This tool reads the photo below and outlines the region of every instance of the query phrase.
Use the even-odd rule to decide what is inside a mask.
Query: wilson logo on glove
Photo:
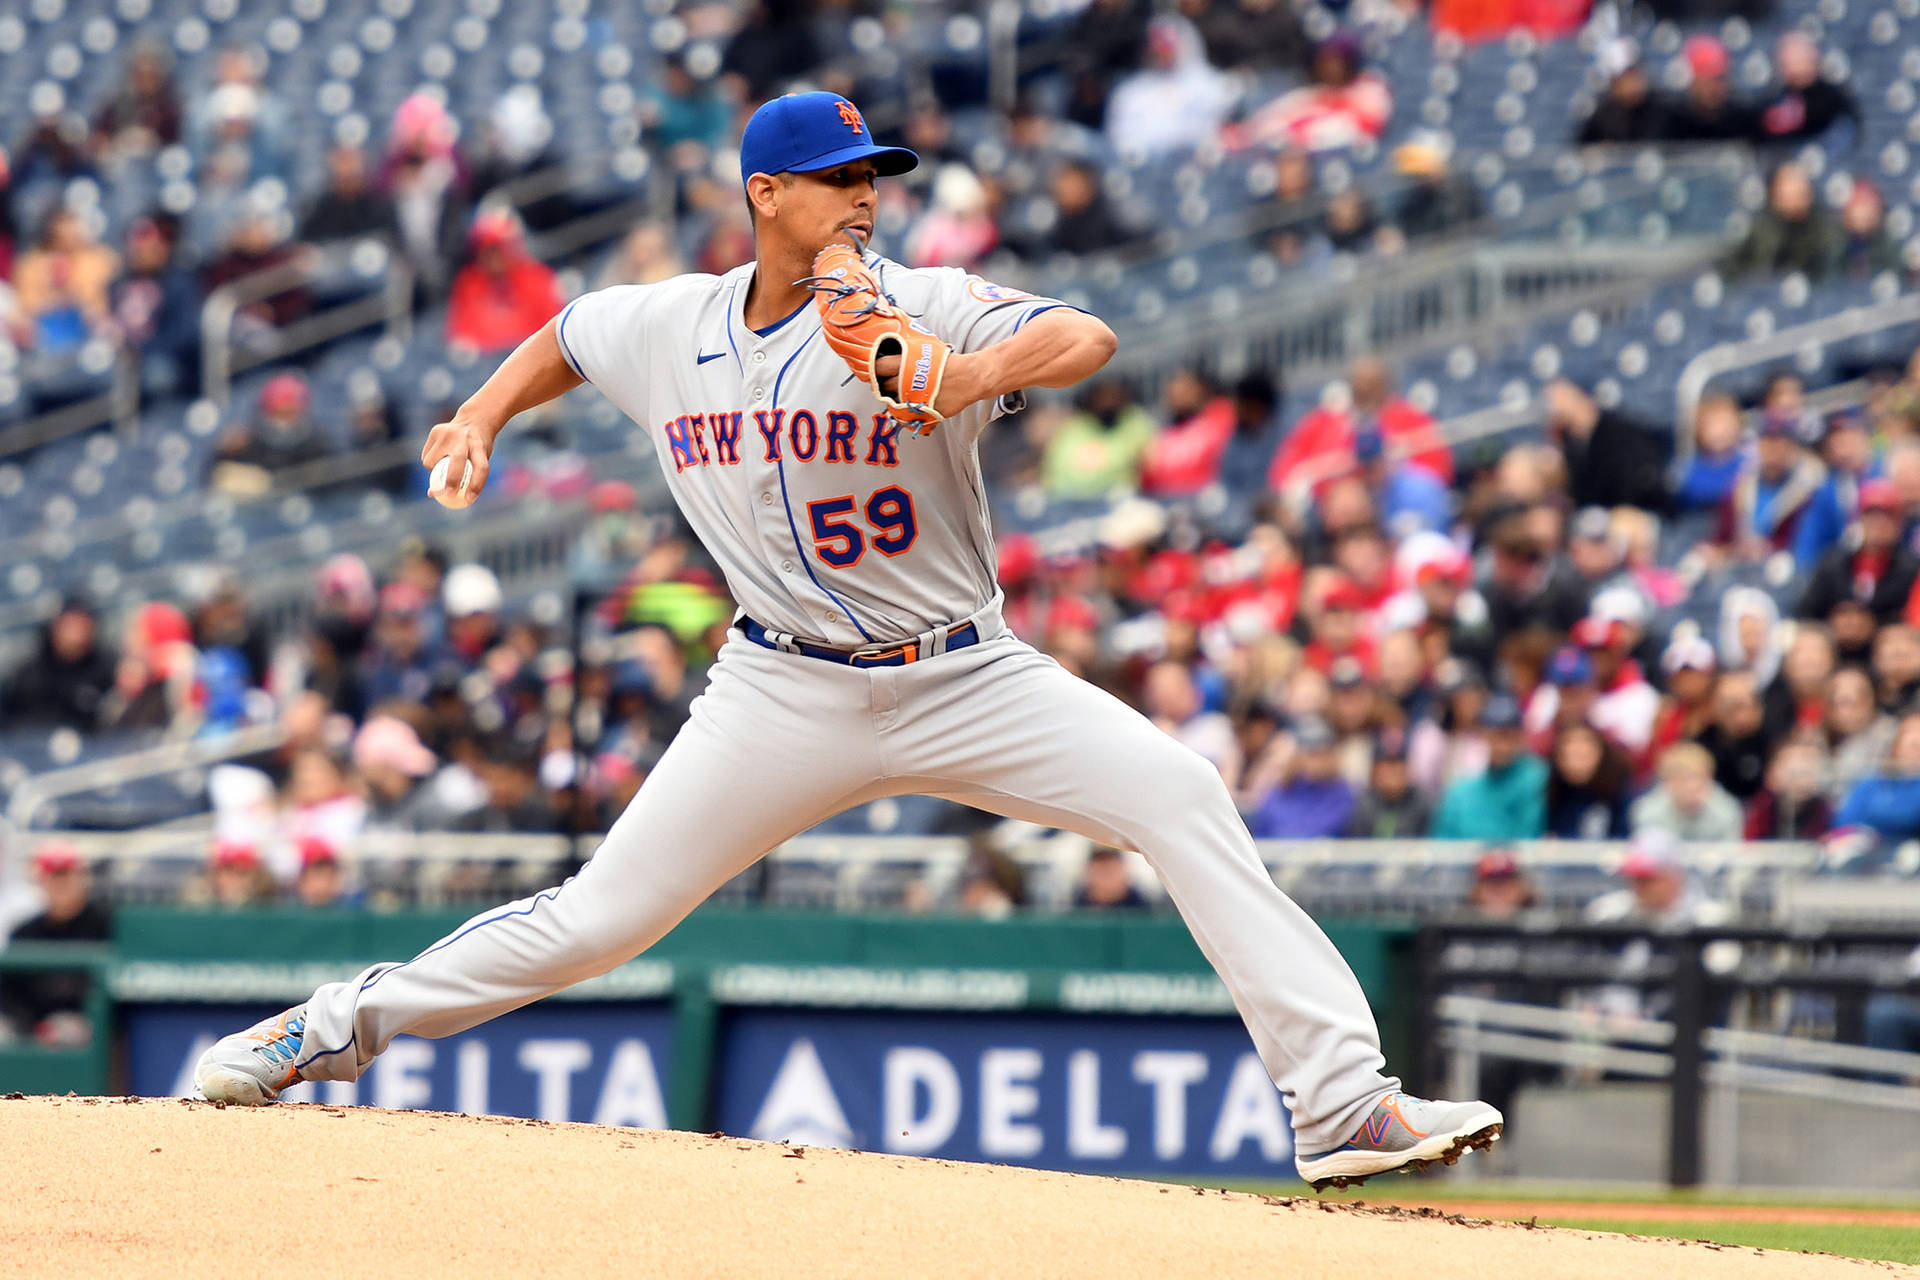
[[[894,306],[856,249],[846,244],[831,244],[815,257],[812,275],[799,282],[812,290],[826,341],[887,408],[890,419],[923,434],[944,417],[934,406],[952,348]],[[887,392],[876,371],[877,362],[888,355],[902,359],[896,394]]]

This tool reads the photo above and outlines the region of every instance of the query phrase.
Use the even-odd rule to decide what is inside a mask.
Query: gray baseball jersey
[[[812,301],[760,333],[745,326],[742,313],[754,269],[750,263],[720,276],[688,275],[657,284],[613,287],[583,296],[563,310],[556,330],[567,361],[651,436],[676,503],[722,568],[734,598],[748,615],[773,631],[846,648],[902,640],[972,615],[994,599],[996,557],[975,445],[985,425],[1018,402],[976,403],[924,436],[900,427],[825,341]],[[992,284],[955,268],[909,269],[869,253],[865,259],[898,305],[961,352],[975,351],[1011,336],[1035,315],[1066,304]]]

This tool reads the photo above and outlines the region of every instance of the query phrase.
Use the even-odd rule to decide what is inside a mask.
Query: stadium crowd
[[[1149,402],[1113,378],[999,428],[982,448],[995,497],[1121,503],[1078,543],[1014,533],[999,546],[1010,624],[1070,668],[1127,699],[1218,766],[1257,836],[1604,839],[1657,831],[1682,839],[1868,837],[1886,847],[1920,833],[1920,604],[1914,593],[1920,479],[1920,368],[1887,371],[1864,409],[1818,418],[1790,373],[1749,403],[1712,393],[1691,424],[1633,422],[1565,381],[1547,388],[1544,438],[1487,459],[1451,447],[1383,360],[1367,358],[1303,413],[1270,369],[1219,386],[1200,368],[1181,371]],[[188,735],[277,719],[287,743],[214,795],[220,831],[200,893],[226,903],[286,893],[321,904],[355,888],[339,869],[364,831],[597,831],[627,802],[685,717],[731,614],[716,574],[672,520],[602,483],[574,574],[598,599],[578,646],[564,605],[508,599],[489,570],[413,544],[389,567],[339,555],[317,573],[311,627],[269,636],[233,572],[113,618],[73,596],[0,694],[6,724]],[[1395,87],[1368,65],[1368,27],[1409,20],[1392,5],[1310,38],[1304,11],[1275,0],[1185,0],[1165,14],[1138,0],[1093,0],[1069,26],[1060,67],[967,146],[940,95],[882,82],[852,43],[861,5],[699,7],[719,56],[689,44],[636,99],[638,136],[673,183],[672,218],[638,224],[590,278],[601,285],[728,269],[751,253],[745,214],[725,167],[745,112],[802,67],[885,116],[924,161],[896,190],[893,252],[914,264],[982,268],[1136,249],[1155,232],[1107,181],[1119,160],[1217,147],[1271,156],[1274,187],[1247,219],[1247,246],[1301,272],[1353,253],[1391,255],[1485,215],[1443,131],[1419,132],[1392,149],[1390,184],[1349,183],[1342,158],[1389,135]],[[554,160],[553,123],[529,85],[507,90],[479,121],[455,121],[435,93],[405,97],[375,144],[336,141],[319,182],[289,171],[289,139],[307,126],[244,47],[220,54],[210,91],[184,96],[161,46],[140,45],[106,98],[41,111],[0,161],[0,318],[27,378],[98,336],[134,345],[150,396],[194,393],[201,301],[221,284],[374,235],[414,269],[421,305],[444,305],[447,343],[493,356],[538,328],[564,301],[559,275],[527,253],[527,235],[573,214],[564,194],[503,213],[484,198]],[[1723,142],[1751,146],[1770,171],[1767,201],[1723,266],[1728,273],[1830,275],[1902,269],[1878,190],[1860,177],[1834,209],[1800,157],[1808,142],[1844,159],[1860,113],[1804,31],[1774,45],[1772,82],[1750,99],[1731,87],[1728,50],[1707,34],[1686,43],[1687,89],[1655,90],[1630,39],[1599,45],[1604,94],[1568,139],[1582,144]],[[425,430],[369,393],[342,441],[316,426],[303,371],[285,367],[229,422],[206,484],[230,495],[262,494],[278,471]],[[63,199],[77,177],[105,183],[176,145],[187,149],[196,197],[186,217],[155,209],[128,222],[117,250],[102,242],[100,212]],[[1716,626],[1656,626],[1705,573],[1745,564],[1801,589],[1728,591]],[[297,287],[256,303],[241,320],[264,334],[299,319],[314,301]],[[983,853],[968,891],[1018,902],[1005,869]],[[1680,564],[1661,563],[1662,529],[1700,532]],[[419,486],[404,466],[370,481],[401,494]]]

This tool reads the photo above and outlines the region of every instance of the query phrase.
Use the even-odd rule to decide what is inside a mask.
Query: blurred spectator
[[[1410,180],[1391,219],[1394,227],[1409,241],[1459,229],[1484,217],[1484,207],[1477,188],[1469,177],[1449,171],[1451,148],[1441,137],[1417,136],[1398,147],[1391,153],[1395,171]]]
[[[1181,0],[1179,11],[1195,24],[1204,41],[1209,59],[1216,67],[1290,71],[1307,64],[1310,49],[1298,15],[1288,0]]]
[[[1236,97],[1230,80],[1209,63],[1200,36],[1185,19],[1170,15],[1156,18],[1149,24],[1141,67],[1115,84],[1105,109],[1104,128],[1112,146],[1119,152],[1154,156],[1194,148],[1214,138]]]
[[[309,840],[300,847],[300,868],[294,884],[294,897],[304,908],[321,909],[341,905],[344,897],[345,883],[338,853],[332,846],[322,840]]]
[[[759,102],[777,95],[798,69],[818,66],[824,59],[813,29],[813,15],[800,8],[758,0],[751,0],[722,56],[721,71],[732,84],[734,101]]]
[[[1155,496],[1186,497],[1196,494],[1216,480],[1223,454],[1236,427],[1236,403],[1218,391],[1203,372],[1192,367],[1177,370],[1169,379],[1164,393],[1168,425],[1156,435],[1147,453],[1141,476],[1141,491]]]
[[[20,256],[15,266],[14,283],[20,308],[33,326],[33,345],[42,352],[57,353],[75,349],[106,324],[110,316],[109,287],[120,269],[119,257],[96,241],[83,216],[68,207],[58,205],[48,216],[39,245]]]
[[[1243,761],[1231,721],[1223,712],[1206,710],[1190,669],[1181,662],[1166,660],[1157,663],[1147,671],[1142,694],[1142,710],[1157,727],[1212,763],[1230,789],[1238,787]]]
[[[1125,855],[1116,848],[1097,844],[1090,852],[1074,895],[1074,907],[1085,910],[1144,910],[1150,905],[1132,880],[1127,868]]]
[[[1741,838],[1744,822],[1740,804],[1714,780],[1714,760],[1710,753],[1696,743],[1683,742],[1669,748],[1660,756],[1657,785],[1633,803],[1630,810],[1631,825],[1636,834],[1651,830],[1660,831],[1684,841],[1733,841]]]
[[[1600,72],[1608,81],[1604,96],[1578,130],[1577,141],[1581,145],[1655,142],[1669,131],[1668,112],[1664,103],[1653,93],[1641,62],[1639,46],[1631,39],[1622,37],[1607,41],[1600,49],[1596,59]]]
[[[1315,489],[1327,480],[1348,472],[1356,465],[1354,442],[1359,429],[1369,422],[1379,430],[1385,448],[1411,464],[1427,469],[1445,484],[1453,483],[1452,454],[1437,432],[1433,417],[1396,393],[1387,363],[1376,355],[1357,359],[1348,369],[1349,404],[1323,403],[1301,417],[1288,432],[1268,471],[1268,487],[1281,494]]]
[[[695,79],[683,57],[668,57],[659,80],[648,88],[641,113],[644,137],[682,168],[696,167],[707,156],[724,150],[731,137],[733,110],[715,81]]]
[[[949,266],[972,270],[997,246],[999,236],[986,185],[963,165],[942,165],[934,180],[931,203],[910,234],[906,248],[906,260],[913,267]]]
[[[1285,148],[1274,157],[1275,188],[1270,200],[1263,208],[1263,229],[1255,248],[1262,248],[1282,264],[1294,267],[1311,266],[1326,256],[1327,246],[1317,230],[1324,212],[1324,203],[1319,194],[1312,156],[1302,148]]]
[[[1833,825],[1833,809],[1823,792],[1823,759],[1817,747],[1806,741],[1788,741],[1781,746],[1766,769],[1765,785],[1748,801],[1744,834],[1750,840],[1794,839],[1809,840],[1823,838]]]
[[[1686,40],[1681,53],[1691,76],[1684,95],[1668,107],[1663,130],[1664,139],[1681,142],[1753,141],[1760,125],[1756,109],[1736,99],[1731,92],[1730,57],[1724,45],[1712,35],[1696,34]]]
[[[1565,379],[1556,379],[1545,388],[1546,430],[1564,455],[1570,497],[1575,507],[1636,507],[1659,513],[1668,507],[1665,451],[1647,428],[1617,410],[1602,410],[1589,394]]]
[[[288,118],[286,108],[271,89],[262,83],[255,52],[232,46],[221,51],[216,61],[212,87],[197,97],[188,125],[188,144],[200,168],[202,179],[224,188],[239,189],[266,178],[288,178]]]
[[[446,331],[449,343],[469,345],[486,355],[509,350],[535,333],[558,313],[565,302],[553,269],[528,256],[520,226],[511,213],[485,212],[476,217],[469,241],[473,259],[455,276],[448,304]]]
[[[1796,565],[1803,570],[1814,567],[1824,553],[1837,543],[1859,513],[1859,487],[1863,480],[1880,474],[1868,423],[1858,411],[1844,410],[1828,416],[1822,450],[1827,470],[1826,480],[1814,493],[1796,527],[1793,548]]]
[[[1712,756],[1716,783],[1744,805],[1756,796],[1764,784],[1771,747],[1764,729],[1764,710],[1756,677],[1750,672],[1730,671],[1720,676],[1715,689],[1713,719],[1697,740]]]
[[[294,271],[304,256],[305,248],[290,238],[285,211],[272,211],[252,201],[231,226],[224,248],[204,267],[204,282],[207,293],[262,272],[283,268],[291,278],[276,293],[246,303],[235,317],[235,339],[241,343],[265,348],[276,340],[273,333],[305,317],[312,308],[312,297],[304,282],[304,273]]]
[[[1599,923],[1633,923],[1666,928],[1707,927],[1729,924],[1734,914],[1732,907],[1709,898],[1689,874],[1674,838],[1663,831],[1638,832],[1619,871],[1629,886],[1595,900],[1585,912],[1588,920]]]
[[[474,663],[484,656],[498,638],[504,597],[497,577],[485,566],[475,563],[456,566],[447,573],[441,590],[447,629],[446,641],[458,657],[468,663]]]
[[[327,457],[330,451],[311,419],[311,392],[302,374],[285,372],[268,380],[259,394],[256,412],[251,421],[234,425],[222,439],[211,474],[212,485],[222,492],[242,496],[255,496],[271,489],[275,473]]]
[[[13,153],[15,180],[23,189],[42,182],[62,184],[77,178],[96,176],[88,146],[89,136],[87,123],[78,112],[66,109],[63,98],[56,95],[44,110],[37,108],[25,136]]]
[[[176,260],[177,224],[166,214],[138,217],[127,227],[127,272],[113,283],[109,296],[113,325],[122,340],[139,350],[141,389],[145,396],[162,397],[191,391],[198,387],[202,295],[193,274]]]
[[[111,918],[105,906],[93,899],[91,872],[77,848],[64,842],[42,845],[32,860],[36,880],[46,902],[43,910],[12,931],[11,942],[60,943],[107,943],[111,938]],[[93,980],[88,970],[53,970],[9,973],[0,989],[0,1019],[11,1024],[16,1034],[50,1047],[70,1047],[87,1044],[95,1032],[84,1011]]]
[[[1059,425],[1047,440],[1042,460],[1042,484],[1050,495],[1060,498],[1098,498],[1117,490],[1131,491],[1138,487],[1139,475],[1156,430],[1152,416],[1135,401],[1124,383],[1113,379],[1091,383],[1079,395],[1079,410]]]
[[[1797,272],[1818,283],[1836,271],[1845,248],[1845,233],[1831,214],[1821,204],[1807,172],[1796,162],[1779,163],[1769,178],[1767,206],[1754,215],[1745,237],[1726,260],[1725,269],[1730,276]]]
[[[1742,415],[1737,401],[1724,393],[1711,393],[1700,400],[1694,419],[1694,450],[1677,486],[1676,504],[1683,511],[1717,509],[1727,502],[1744,466]]]
[[[1504,841],[1538,838],[1546,831],[1547,764],[1527,751],[1520,708],[1510,695],[1496,694],[1488,699],[1479,721],[1485,732],[1488,756],[1485,772],[1451,783],[1442,799],[1431,831],[1435,838]]]
[[[1277,411],[1281,396],[1279,388],[1268,373],[1255,371],[1244,376],[1234,386],[1232,396],[1234,427],[1222,449],[1218,469],[1218,479],[1231,494],[1251,494],[1263,488],[1266,473],[1282,433],[1282,424]]]
[[[1824,465],[1802,446],[1798,416],[1773,410],[1764,416],[1757,447],[1744,463],[1723,507],[1715,537],[1718,543],[1732,548],[1741,556],[1753,562],[1793,547],[1800,521],[1826,477]]]
[[[1709,724],[1713,713],[1712,695],[1718,670],[1718,661],[1713,645],[1703,637],[1691,636],[1672,640],[1662,655],[1661,667],[1666,679],[1667,692],[1662,698],[1649,748],[1649,755],[1655,759],[1668,747],[1682,740],[1696,740]]]
[[[375,185],[391,199],[398,225],[401,252],[413,268],[427,297],[444,292],[463,243],[467,219],[468,172],[454,144],[454,126],[444,107],[431,96],[416,93],[401,102],[394,119]]]
[[[1838,271],[1849,279],[1863,280],[1883,272],[1902,273],[1904,265],[1900,247],[1885,227],[1885,202],[1878,188],[1865,178],[1854,177],[1840,212],[1842,239],[1837,266]]]
[[[1900,500],[1892,485],[1883,479],[1868,479],[1859,485],[1859,515],[1842,542],[1820,559],[1808,579],[1797,612],[1803,619],[1830,619],[1836,606],[1846,600],[1865,607],[1880,625],[1903,619],[1920,572],[1920,562],[1901,540],[1903,518]]]
[[[170,60],[163,45],[145,41],[134,46],[127,58],[123,79],[107,96],[96,111],[92,123],[92,144],[95,154],[106,162],[146,156],[182,140],[182,111],[172,79]]]
[[[1049,191],[1054,211],[1053,222],[1036,247],[1041,253],[1096,254],[1117,248],[1137,238],[1136,234],[1125,226],[1113,210],[1102,187],[1099,168],[1084,160],[1075,158],[1059,161],[1049,178]]]
[[[430,599],[418,585],[404,581],[393,581],[381,590],[373,634],[362,656],[363,671],[362,682],[369,704],[396,701],[416,704],[424,702],[431,687],[432,673],[440,657],[430,646],[426,620]]]
[[[1775,43],[1775,68],[1782,86],[1778,93],[1760,112],[1760,141],[1774,143],[1794,143],[1818,139],[1837,152],[1849,149],[1859,126],[1859,110],[1849,90],[1822,77],[1820,48],[1810,35],[1797,29],[1784,32]],[[1828,137],[1837,124],[1844,127]]]
[[[1508,920],[1538,904],[1538,893],[1509,848],[1494,848],[1483,854],[1476,864],[1468,904],[1469,912],[1481,918],[1493,921]]]
[[[1860,667],[1843,667],[1834,673],[1829,688],[1825,729],[1829,758],[1828,798],[1837,809],[1860,780],[1876,770],[1892,745],[1896,721],[1880,711],[1870,676]]]
[[[1890,624],[1880,628],[1874,640],[1871,670],[1875,678],[1877,696],[1882,709],[1896,715],[1910,709],[1920,709],[1920,632],[1908,624]]]
[[[1563,839],[1597,840],[1622,838],[1628,833],[1627,804],[1633,773],[1627,755],[1590,725],[1575,722],[1561,727],[1553,746],[1546,798],[1546,834]]]
[[[1360,189],[1349,187],[1328,197],[1320,228],[1321,237],[1330,250],[1337,254],[1363,254],[1381,246],[1382,225],[1368,196]]]
[[[1293,756],[1283,771],[1283,777],[1248,818],[1250,831],[1258,838],[1330,838],[1342,835],[1348,827],[1357,804],[1353,788],[1341,774],[1336,737],[1331,727],[1317,715],[1301,719],[1292,730]]]
[[[365,153],[358,146],[337,143],[327,151],[327,185],[306,211],[299,224],[299,237],[308,243],[323,244],[376,236],[398,242],[398,227],[391,197],[370,183]]]
[[[97,619],[92,609],[82,601],[70,597],[43,627],[35,655],[15,671],[0,691],[0,720],[9,725],[59,725],[85,732],[95,728],[115,679],[115,662],[99,643]]]
[[[635,224],[622,240],[619,248],[603,269],[595,287],[604,288],[624,284],[652,284],[674,278],[686,272],[687,267],[674,242],[669,228],[660,222],[649,219]]]
[[[1373,746],[1367,784],[1361,791],[1345,834],[1362,839],[1407,839],[1425,836],[1431,823],[1430,808],[1413,786],[1408,760],[1408,739],[1403,729],[1383,730]]]
[[[1430,803],[1437,803],[1454,781],[1477,775],[1485,769],[1489,758],[1487,736],[1482,732],[1481,715],[1488,696],[1483,679],[1471,664],[1451,657],[1438,666],[1433,679],[1435,711],[1416,722],[1409,738],[1409,764],[1415,785]]]
[[[196,656],[192,641],[191,624],[183,612],[169,603],[151,602],[137,608],[125,629],[113,687],[102,702],[101,726],[119,729],[175,729],[186,723],[190,714]]]
[[[469,190],[478,199],[498,189],[559,162],[561,158],[553,146],[554,130],[537,85],[523,82],[508,88],[495,102],[486,116],[478,148],[474,147]],[[536,198],[515,211],[534,229],[547,229],[568,219],[572,202],[564,191]]]
[[[1766,732],[1769,741],[1779,743],[1798,731],[1817,732],[1825,719],[1828,688],[1835,668],[1835,656],[1831,639],[1818,624],[1802,623],[1795,626],[1776,678],[1765,686]]]
[[[1364,69],[1361,39],[1350,32],[1336,32],[1316,46],[1309,84],[1290,91],[1251,112],[1244,122],[1227,131],[1225,139],[1230,146],[1294,147],[1313,152],[1340,150],[1381,136],[1393,111],[1393,95],[1387,82],[1379,73]]]
[[[1585,599],[1590,610],[1601,591],[1619,577],[1623,568],[1624,548],[1608,511],[1597,507],[1588,507],[1576,512],[1567,525],[1566,563],[1561,570]]]
[[[1909,712],[1901,717],[1884,760],[1875,771],[1856,782],[1833,818],[1838,827],[1858,826],[1872,829],[1888,846],[1920,836],[1920,712]]]
[[[1572,629],[1572,640],[1587,653],[1592,663],[1597,692],[1589,717],[1590,723],[1626,751],[1631,759],[1644,755],[1652,739],[1653,727],[1659,711],[1659,697],[1631,655],[1631,639],[1623,624],[1596,617],[1585,618]]]
[[[276,887],[271,876],[262,865],[256,845],[243,841],[224,840],[216,842],[211,851],[206,878],[207,893],[212,905],[222,908],[243,908],[264,905],[276,897]]]

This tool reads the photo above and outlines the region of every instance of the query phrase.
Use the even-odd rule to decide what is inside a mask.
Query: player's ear
[[[746,180],[746,191],[749,203],[756,215],[761,218],[770,217],[777,213],[780,195],[785,186],[775,177],[765,173],[755,173]]]

